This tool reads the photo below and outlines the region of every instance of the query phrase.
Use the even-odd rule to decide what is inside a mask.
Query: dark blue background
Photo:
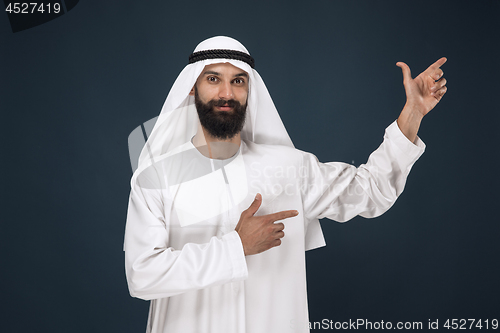
[[[129,297],[125,277],[122,247],[131,173],[126,137],[136,126],[158,115],[168,91],[197,43],[208,37],[225,34],[241,41],[250,51],[296,147],[316,154],[321,161],[341,161],[360,165],[381,142],[384,128],[397,118],[405,102],[401,71],[394,63],[406,61],[415,76],[440,57],[449,57],[443,68],[449,89],[441,103],[424,119],[419,135],[428,148],[412,170],[405,191],[392,209],[377,219],[356,218],[345,225],[323,219],[322,224],[328,246],[307,253],[310,319],[342,321],[361,318],[376,321],[423,321],[452,318],[500,319],[500,288],[498,195],[499,119],[500,0],[460,1],[211,1],[81,1],[69,13],[42,25],[13,34],[6,14],[0,14],[0,104],[2,131],[0,243],[1,291],[0,331],[24,332],[144,332],[149,303]]]

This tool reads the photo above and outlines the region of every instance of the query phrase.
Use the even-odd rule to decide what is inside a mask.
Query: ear
[[[195,95],[194,86],[193,87],[189,93],[190,96],[194,96]]]

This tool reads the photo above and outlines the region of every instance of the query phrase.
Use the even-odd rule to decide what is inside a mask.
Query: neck
[[[193,145],[197,148],[200,153],[209,158],[214,159],[228,159],[236,154],[240,146],[241,142],[241,138],[240,133],[237,134],[232,138],[224,140],[216,138],[210,135],[206,129],[201,126],[200,124],[197,132],[193,140]]]

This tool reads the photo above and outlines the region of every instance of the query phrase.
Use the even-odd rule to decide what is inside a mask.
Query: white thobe
[[[228,160],[214,160],[204,157],[190,142],[144,172],[132,186],[129,205],[124,245],[128,286],[132,296],[151,301],[147,329],[147,333],[198,333],[209,332],[254,333],[309,332],[306,288],[305,251],[325,244],[317,219],[326,218],[341,222],[346,221],[357,215],[374,218],[389,209],[403,190],[409,171],[426,147],[418,137],[414,144],[405,138],[395,122],[386,129],[383,143],[370,156],[366,164],[356,167],[341,162],[320,163],[314,155],[289,147],[257,144],[243,140],[237,154]],[[256,215],[263,215],[285,210],[298,210],[298,216],[284,220],[285,234],[281,245],[256,255],[245,256],[239,235],[234,230],[242,211],[248,208],[257,193],[262,193],[262,204]]]

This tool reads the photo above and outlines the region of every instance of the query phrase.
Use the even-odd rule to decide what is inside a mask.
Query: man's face
[[[190,94],[195,96],[195,102],[201,124],[208,132],[212,136],[223,140],[232,138],[242,130],[244,124],[246,112],[248,92],[248,74],[244,71],[228,63],[221,63],[206,66],[199,77]]]

